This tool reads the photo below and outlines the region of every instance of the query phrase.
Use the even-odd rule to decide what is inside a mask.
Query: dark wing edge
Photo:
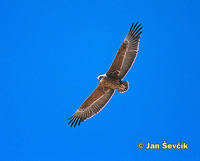
[[[123,79],[128,72],[132,66],[137,56],[138,51],[139,47],[139,39],[142,32],[141,29],[144,27],[140,25],[142,24],[138,22],[137,23],[133,23],[129,31],[129,32],[124,40],[127,44],[127,49],[121,66],[121,70],[119,74],[119,78]]]
[[[72,126],[76,127],[77,123],[79,127],[80,123],[92,117],[96,114],[100,112],[105,106],[109,101],[113,95],[114,93],[114,89],[108,89],[103,95],[96,100],[90,105],[88,107],[84,108],[79,107],[77,111],[75,112],[73,116],[69,118],[70,120],[68,124],[72,123],[71,124],[71,128]],[[95,95],[95,93],[90,94],[93,95]],[[103,91],[103,88],[102,89]],[[87,99],[86,100],[87,102]]]
[[[137,55],[138,50],[139,46],[139,42],[140,34],[142,33],[141,28],[142,30],[141,22],[139,25],[138,22],[134,25],[134,23],[133,23],[128,33],[120,47],[119,50],[118,50],[114,60],[106,74],[107,76],[114,77],[118,77],[122,79],[123,79],[130,69]]]

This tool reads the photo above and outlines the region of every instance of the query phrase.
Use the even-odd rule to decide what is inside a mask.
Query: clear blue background
[[[29,1],[21,0],[17,1],[1,0],[0,5],[0,107],[0,160],[15,160],[19,161],[42,160],[123,160],[149,160],[186,160],[190,161],[199,159],[200,130],[199,126],[200,104],[200,28],[200,0],[194,0],[170,0],[156,1],[138,0],[92,1],[78,0],[70,1],[65,0],[55,1]],[[141,21],[144,27],[141,39],[138,57],[129,73],[125,78],[131,84],[128,92],[121,94],[116,92],[112,99],[100,113],[76,128],[70,128],[67,124],[69,118],[98,85],[97,75],[106,73],[112,62],[117,51],[129,30],[132,22]],[[161,148],[156,150],[138,149],[137,142],[143,142],[146,146],[148,142],[162,144],[164,140],[170,143],[184,142],[188,144],[189,149],[171,149],[165,150]]]

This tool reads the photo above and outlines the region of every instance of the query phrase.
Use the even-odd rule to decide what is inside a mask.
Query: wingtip
[[[70,127],[74,127],[75,129],[75,127],[80,125],[81,123],[82,122],[83,122],[82,118],[77,118],[73,116],[69,118],[68,119],[68,120],[71,119],[68,123],[69,126],[70,124]]]
[[[74,125],[74,129],[75,128],[79,119],[78,118],[74,119],[76,120]]]
[[[72,121],[73,119],[72,119],[68,122],[68,126]]]
[[[129,33],[131,33],[134,37],[138,37],[139,38],[141,33],[143,32],[141,30],[143,27],[141,22],[140,24],[138,20],[135,24],[133,23],[132,23]]]
[[[134,24],[133,22],[132,24],[129,31],[131,31]]]

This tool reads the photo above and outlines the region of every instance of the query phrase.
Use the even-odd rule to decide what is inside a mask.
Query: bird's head
[[[106,75],[105,73],[104,75],[100,75],[96,78],[100,81],[102,81],[100,80],[106,76]]]

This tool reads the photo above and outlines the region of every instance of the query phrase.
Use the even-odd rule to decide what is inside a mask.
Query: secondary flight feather
[[[77,124],[80,125],[80,123],[92,117],[96,114],[102,110],[109,101],[113,95],[115,91],[115,88],[118,92],[122,93],[127,91],[129,87],[129,85],[128,81],[123,81],[123,79],[126,75],[130,69],[133,64],[138,52],[139,44],[139,39],[142,32],[141,30],[143,26],[137,22],[138,23],[133,23],[127,35],[121,45],[118,51],[114,60],[106,74],[102,75],[99,75],[97,78],[100,82],[96,89],[93,92],[83,103],[71,117],[69,118],[70,120],[68,124],[71,124],[71,128],[72,126],[76,127]]]

